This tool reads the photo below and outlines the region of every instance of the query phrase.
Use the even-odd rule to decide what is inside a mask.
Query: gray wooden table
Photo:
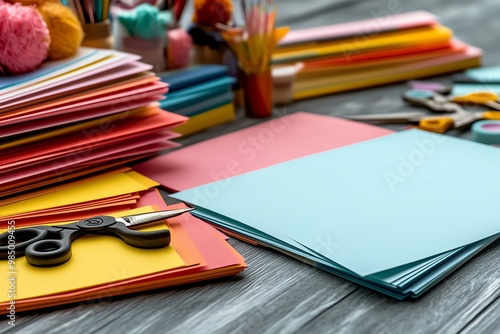
[[[16,315],[16,327],[12,328],[4,320],[0,326],[0,333],[15,331],[26,333],[224,333],[427,333],[500,333],[500,242],[495,243],[448,277],[418,300],[400,302],[319,270],[273,251],[249,245],[230,238],[231,244],[245,257],[249,266],[244,272],[234,277],[103,300]],[[458,38],[485,50],[484,65],[500,65],[500,21],[498,17],[500,6],[497,0],[439,2],[435,1],[395,0],[354,1],[346,0],[280,0],[278,4],[280,25],[288,24],[295,28],[363,19],[383,14],[388,7],[397,4],[404,12],[422,8],[436,14],[444,24],[452,28]],[[400,95],[407,87],[402,83],[298,102],[276,110],[277,115],[301,110],[338,116],[367,112],[377,113],[412,109],[401,102]],[[243,117],[241,112],[236,122],[181,140],[186,145],[245,127],[260,121]],[[449,77],[443,75],[432,80],[450,84]],[[468,132],[451,134],[467,138]]]

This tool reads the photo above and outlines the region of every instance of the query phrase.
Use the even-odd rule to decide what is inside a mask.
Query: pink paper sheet
[[[21,152],[20,154],[12,154],[5,156],[7,158],[0,162],[0,171],[8,170],[13,168],[22,167],[31,164],[69,155],[79,151],[84,151],[87,149],[94,149],[114,144],[120,144],[125,141],[132,141],[136,139],[143,140],[144,133],[130,133],[131,130],[121,129],[119,130],[114,130],[109,133],[103,133],[93,137],[87,138],[79,138],[65,141],[63,145],[58,145],[54,143],[37,148]],[[159,130],[151,130],[147,135],[147,140],[153,140],[153,143],[169,140],[176,137],[176,133],[172,132],[166,132]],[[128,134],[125,139],[116,134],[121,131]]]
[[[437,18],[433,15],[424,11],[416,11],[395,15],[381,15],[377,16],[372,19],[312,28],[295,30],[290,31],[277,45],[281,46],[326,40],[346,38],[364,37],[371,34],[377,34],[386,31],[394,31],[416,27],[432,25],[437,23]]]
[[[60,87],[61,85],[65,85],[74,81],[106,71],[117,68],[126,64],[137,61],[140,57],[136,55],[117,52],[118,56],[111,61],[106,59],[97,64],[89,65],[85,68],[82,69],[77,72],[70,75],[63,75],[62,77],[45,84],[32,87],[28,87],[20,88],[16,91],[7,93],[0,97],[0,101],[2,102],[28,95],[33,93],[42,91],[48,88]]]
[[[135,87],[131,87],[125,90],[103,94],[104,95],[92,96],[96,93],[90,94],[83,94],[74,98],[76,101],[64,101],[53,107],[51,106],[45,107],[44,105],[38,106],[32,112],[6,117],[0,120],[0,126],[11,124],[19,123],[31,120],[37,120],[42,118],[81,110],[90,109],[107,105],[113,106],[115,103],[123,101],[133,103],[136,101],[152,95],[160,95],[165,94],[168,90],[167,86],[163,83],[158,81],[153,83],[143,84],[139,84]],[[17,111],[20,113],[25,111]],[[29,108],[30,110],[35,108]]]
[[[157,181],[167,188],[173,191],[180,191],[262,168],[304,156],[348,145],[393,133],[393,131],[379,127],[333,117],[302,112],[298,112],[293,114],[261,123],[251,127],[183,148],[152,159],[133,167],[138,172]]]
[[[47,160],[41,163],[37,163],[21,167],[4,172],[0,172],[0,184],[6,184],[30,177],[47,173],[54,173],[54,176],[60,175],[64,171],[77,167],[83,164],[90,164],[97,160],[101,160],[105,158],[110,160],[122,156],[124,152],[133,152],[138,154],[142,153],[141,149],[145,147],[149,150],[151,145],[160,142],[165,143],[165,138],[149,138],[149,132],[156,132],[160,129],[166,129],[177,125],[185,121],[186,117],[170,113],[162,112],[136,123],[133,127],[128,129],[132,133],[142,133],[141,137],[128,140],[126,138],[119,142],[113,142],[113,144],[93,149],[84,146],[82,151],[75,152],[67,156]]]
[[[71,169],[75,166],[78,167],[83,164],[95,165],[94,161],[105,159],[112,160],[123,155],[122,152],[128,152],[127,157],[132,152],[142,153],[141,149],[148,146],[155,143],[156,139],[143,138],[125,142],[115,145],[108,146],[85,152],[81,152],[47,161],[23,168],[16,169],[11,172],[0,175],[0,183],[8,183],[50,172],[56,177]]]
[[[38,120],[36,118],[33,120],[17,124],[7,126],[0,129],[0,138],[6,137],[21,133],[27,133],[31,131],[39,130],[75,122],[113,114],[146,106],[162,99],[162,97],[157,95],[153,95],[142,99],[131,101],[122,98],[115,101],[113,106],[105,105],[100,107],[96,106],[89,110],[82,109],[72,110],[71,113],[42,118]]]
[[[102,165],[119,159],[132,158],[131,160],[136,160],[142,156],[146,155],[150,155],[161,151],[181,146],[177,142],[166,141],[164,142],[156,143],[139,148],[135,148],[129,151],[124,151],[119,154],[116,154],[112,156],[99,159],[92,160],[91,164],[88,166]]]

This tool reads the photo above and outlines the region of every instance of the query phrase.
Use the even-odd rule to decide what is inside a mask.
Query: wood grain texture
[[[498,298],[469,324],[469,325],[460,332],[462,334],[482,333],[486,334],[493,333],[500,333],[500,297],[496,297]]]
[[[16,328],[9,327],[6,320],[0,321],[0,333],[58,333],[65,334],[90,333],[345,333],[500,333],[500,242],[495,243],[441,282],[418,300],[400,302],[317,269],[271,250],[253,246],[231,239],[231,244],[246,257],[249,268],[238,276],[118,297],[96,296],[97,300],[35,312],[17,314]],[[498,1],[494,0],[440,2],[431,0],[322,0],[278,0],[278,25],[289,25],[294,29],[382,16],[392,2],[398,4],[403,12],[421,9],[437,14],[441,22],[453,29],[456,37],[485,50],[484,65],[498,65],[500,57],[498,45]],[[400,83],[297,102],[274,110],[275,117],[301,110],[338,116],[362,113],[378,113],[417,110],[401,102],[401,94],[408,88],[404,83]],[[263,120],[244,118],[240,109],[236,121],[181,140],[185,146],[258,123]],[[450,76],[439,76],[431,79],[445,84],[451,83]],[[452,132],[451,135],[469,138],[470,132]],[[188,4],[184,18],[189,18],[192,4]],[[394,125],[389,128],[400,130],[404,126]]]
[[[302,329],[308,332],[316,332],[331,326],[339,333],[366,333],[370,332],[383,333],[457,333],[477,318],[486,309],[500,297],[500,241],[496,243],[474,258],[417,300],[399,302],[363,288],[355,292],[336,307],[329,310]],[[491,314],[491,318],[500,316]]]

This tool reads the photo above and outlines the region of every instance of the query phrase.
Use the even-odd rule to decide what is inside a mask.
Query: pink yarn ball
[[[34,7],[30,6],[22,6],[19,2],[13,5],[6,3],[0,1],[0,72],[6,72],[10,74],[16,74],[28,72],[37,68],[47,56],[47,53],[50,42],[50,35],[44,20]]]

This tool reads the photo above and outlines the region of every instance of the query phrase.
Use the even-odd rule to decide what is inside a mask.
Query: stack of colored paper
[[[435,16],[423,11],[416,11],[387,17],[387,16],[361,21],[300,30],[292,30],[280,42],[272,57],[274,66],[304,62],[304,67],[297,75],[293,90],[294,99],[310,98],[315,96],[434,75],[480,66],[481,50],[454,39],[452,30],[440,24]]]
[[[156,249],[144,249],[132,247],[118,238],[102,235],[88,235],[72,242],[72,256],[66,263],[57,266],[41,268],[29,265],[23,256],[17,256],[13,262],[0,261],[0,269],[9,276],[0,283],[0,287],[7,292],[0,299],[0,313],[6,313],[13,299],[16,311],[20,311],[103,298],[108,300],[113,296],[237,274],[246,267],[244,260],[227,242],[227,238],[210,226],[189,214],[185,214],[140,230],[170,229],[171,242],[168,247]],[[14,222],[16,232],[24,227],[42,224],[57,225],[64,221],[73,221],[100,215],[115,215],[119,216],[185,207],[181,204],[167,208],[157,190],[152,188],[158,184],[128,169],[121,169],[96,176],[1,201],[0,232],[5,232],[8,222]]]
[[[472,142],[413,129],[348,146],[311,155],[176,193],[173,197],[197,206],[193,214],[222,228],[278,250],[325,270],[398,299],[417,298],[434,285],[500,236],[497,212],[497,196],[500,180],[492,178],[500,161],[500,152],[495,148]]]
[[[161,80],[165,82],[169,85],[169,92],[165,100],[160,103],[162,109],[188,117],[190,118],[187,123],[175,128],[175,131],[183,135],[189,135],[222,124],[233,121],[235,117],[235,113],[233,101],[234,97],[231,86],[235,81],[234,77],[228,76],[227,67],[222,65],[197,65],[185,69],[164,73],[160,73]]]
[[[21,75],[0,78],[0,171],[0,197],[6,197],[20,192],[102,170],[150,155],[176,145],[169,140],[179,135],[168,130],[185,122],[187,117],[161,111],[157,102],[167,91],[167,85],[149,71],[151,66],[140,63],[137,56],[116,51],[81,48],[75,56],[59,61],[48,62],[36,71]]]

